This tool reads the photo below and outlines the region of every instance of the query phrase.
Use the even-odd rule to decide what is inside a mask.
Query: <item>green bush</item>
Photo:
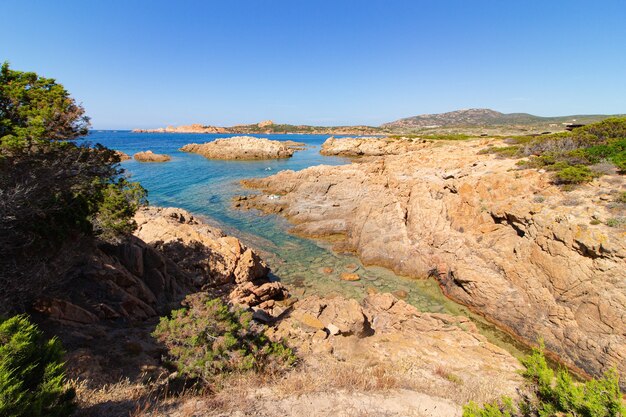
[[[586,166],[582,165],[578,165],[576,166],[565,166],[561,167],[555,174],[555,182],[559,184],[579,184],[583,183],[588,182],[594,179],[597,175]]]
[[[271,342],[264,334],[254,327],[251,313],[243,310],[231,309],[219,299],[209,299],[207,295],[198,295],[187,297],[187,308],[176,310],[171,313],[171,317],[162,317],[153,335],[167,347],[170,357],[180,372],[192,378],[197,378],[210,383],[221,375],[232,373],[251,371],[272,373],[281,371],[294,364],[296,358],[292,350],[279,342]]]
[[[26,316],[15,316],[7,320],[0,322],[0,415],[4,417],[56,417],[69,416],[75,408],[74,401],[75,395],[74,391],[66,382],[62,359],[63,352],[60,342],[55,338],[47,341],[34,324],[31,324]]]
[[[603,121],[578,128],[570,132],[563,132],[549,135],[518,137],[509,138],[508,143],[514,143],[514,146],[485,148],[479,153],[492,153],[504,157],[513,158],[523,156],[530,156],[529,160],[519,161],[518,165],[524,168],[544,168],[549,171],[557,172],[554,178],[556,183],[563,184],[577,184],[589,181],[595,177],[585,166],[597,164],[606,161],[616,166],[620,173],[626,173],[626,118],[610,118]]]
[[[516,157],[520,157],[520,150],[519,146],[513,146],[497,147],[493,146],[495,147],[486,148],[478,152],[481,154],[494,154],[501,157],[512,158]]]
[[[140,206],[147,204],[146,195],[146,190],[138,183],[129,182],[122,178],[115,182],[107,184],[101,191],[101,196],[98,202],[98,207],[93,218],[92,223],[97,234],[103,238],[109,240],[113,239],[117,236],[133,233],[137,226],[133,216]]]
[[[582,383],[575,382],[567,370],[561,369],[555,373],[548,365],[541,346],[541,349],[534,349],[532,354],[521,361],[526,369],[522,374],[528,383],[530,393],[522,396],[516,405],[510,398],[505,397],[498,401],[480,406],[472,401],[464,407],[463,417],[554,417],[558,416],[567,417],[626,417],[626,412],[619,387],[619,379],[617,373],[614,369],[609,371],[600,379],[595,379]]]
[[[624,226],[626,226],[626,217],[616,217],[614,218],[610,218],[606,220],[605,224],[610,227],[613,227],[618,228]]]

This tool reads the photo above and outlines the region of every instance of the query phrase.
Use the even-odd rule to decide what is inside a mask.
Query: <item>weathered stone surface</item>
[[[292,156],[295,151],[293,148],[305,145],[300,143],[290,141],[290,143],[248,136],[238,136],[225,139],[220,139],[202,144],[188,144],[179,149],[184,152],[188,152],[197,153],[209,159],[242,160],[271,159],[288,158]]]
[[[131,158],[129,155],[121,151],[117,150],[116,149],[115,154],[119,157],[120,161],[124,161],[132,159]]]
[[[347,156],[351,157],[392,155],[404,153],[410,150],[415,150],[425,146],[425,141],[419,140],[414,141],[410,139],[401,139],[361,137],[349,138],[336,138],[332,137],[323,142],[320,153],[329,156]]]
[[[334,167],[316,166],[298,172],[284,171],[271,177],[244,181],[244,185],[263,190],[265,195],[248,197],[241,206],[257,208],[270,213],[280,213],[293,221],[295,233],[314,237],[343,236],[336,249],[356,252],[364,263],[386,266],[401,274],[416,277],[435,276],[450,297],[470,306],[525,340],[533,342],[542,337],[549,349],[559,355],[565,363],[597,376],[613,365],[626,375],[626,240],[623,230],[589,223],[591,219],[615,217],[614,210],[596,196],[614,194],[624,187],[624,176],[608,175],[567,193],[551,184],[549,173],[517,169],[514,161],[476,153],[494,141],[483,140],[450,143],[433,142],[409,147],[406,153],[369,158],[349,165]],[[390,142],[391,154],[398,145]],[[270,199],[267,195],[280,195],[279,199]]]
[[[136,160],[140,162],[164,162],[172,160],[169,155],[161,154],[154,154],[151,150],[147,150],[147,151],[135,153],[133,157]]]
[[[325,361],[332,360],[345,361],[357,366],[369,366],[374,363],[401,364],[404,376],[430,379],[440,369],[444,368],[462,381],[483,384],[500,381],[496,391],[512,393],[522,378],[515,372],[521,368],[520,363],[507,352],[491,344],[480,334],[469,319],[441,314],[422,313],[414,307],[386,292],[367,297],[362,304],[339,296],[331,298],[310,297],[296,303],[290,315],[286,316],[268,333],[272,338],[283,339],[296,348],[302,355],[315,354],[331,354],[333,359],[320,359]]]
[[[54,298],[44,298],[37,301],[33,307],[37,311],[54,319],[84,324],[94,323],[98,321],[98,317],[94,314],[78,306],[67,301]]]
[[[341,273],[340,275],[340,279],[346,281],[359,281],[360,279],[359,275],[354,273]]]
[[[269,282],[268,274],[270,270],[263,260],[251,249],[242,244],[237,238],[225,235],[221,230],[195,219],[193,215],[183,209],[150,207],[138,211],[135,217],[138,227],[135,234],[156,248],[190,275],[195,284],[204,289],[228,290],[231,303],[248,307],[258,306],[273,316],[278,316],[284,310],[269,302],[273,300],[284,300],[290,296],[287,290],[280,282]]]
[[[188,212],[182,209],[150,207],[138,211],[135,217],[138,226],[135,235],[158,249],[187,272],[193,275],[197,282],[205,286],[216,286],[254,281],[266,278],[269,269],[256,253],[242,244],[238,239],[226,235],[219,229],[208,225],[196,219]]]

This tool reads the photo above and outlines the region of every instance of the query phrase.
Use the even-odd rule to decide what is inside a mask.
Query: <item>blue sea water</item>
[[[149,150],[170,155],[173,160],[163,163],[141,163],[132,159],[121,163],[133,181],[138,181],[149,191],[148,198],[151,205],[180,207],[222,228],[226,233],[234,235],[258,251],[269,264],[276,279],[283,281],[297,295],[337,293],[359,299],[365,296],[368,291],[403,291],[408,295],[406,300],[423,311],[466,315],[472,317],[489,339],[511,351],[516,351],[515,344],[505,335],[487,325],[464,308],[445,298],[433,279],[414,279],[398,276],[385,268],[364,267],[355,256],[333,253],[325,243],[297,237],[288,233],[289,225],[287,221],[275,215],[262,215],[256,211],[244,211],[232,208],[231,197],[252,192],[239,186],[239,181],[246,178],[269,176],[283,170],[300,170],[317,164],[338,165],[350,163],[349,159],[323,156],[319,153],[320,146],[330,136],[324,135],[251,135],[282,141],[290,140],[307,143],[307,149],[295,153],[293,157],[285,159],[256,161],[231,161],[209,160],[199,155],[178,151],[182,146],[189,143],[202,143],[234,135],[207,134],[134,133],[130,131],[92,131],[84,140],[124,152],[131,156],[136,152]],[[353,272],[356,268],[361,280],[357,282],[348,282],[338,279],[341,272]],[[333,274],[324,273],[323,268],[333,268]]]

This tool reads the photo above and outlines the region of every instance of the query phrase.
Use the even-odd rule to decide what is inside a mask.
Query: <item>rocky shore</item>
[[[499,141],[485,140],[455,142],[401,143],[384,140],[375,145],[360,139],[333,139],[323,146],[331,154],[384,155],[363,158],[349,165],[336,167],[320,166],[297,172],[285,171],[270,177],[243,181],[245,186],[261,190],[265,194],[243,197],[236,205],[284,215],[294,223],[293,232],[312,237],[332,237],[337,250],[356,252],[364,263],[385,266],[401,274],[417,277],[434,276],[448,296],[470,307],[526,342],[533,343],[543,337],[547,347],[569,366],[596,376],[615,365],[622,374],[626,374],[626,245],[624,230],[603,223],[614,216],[614,196],[624,190],[624,179],[618,175],[607,175],[572,191],[564,191],[551,183],[547,172],[518,169],[514,160],[479,154],[480,150]]]
[[[199,154],[209,159],[236,160],[248,160],[271,159],[289,158],[298,150],[303,148],[306,144],[292,141],[285,142],[247,136],[237,136],[225,139],[220,139],[202,144],[187,144],[180,149],[181,151],[195,153]]]
[[[339,296],[294,298],[281,283],[269,281],[269,268],[254,250],[181,209],[150,207],[140,210],[135,217],[138,227],[132,240],[84,250],[83,256],[67,274],[68,286],[39,301],[35,307],[45,328],[59,336],[68,350],[67,363],[69,375],[82,381],[82,396],[88,396],[90,406],[81,415],[115,415],[126,412],[128,404],[108,401],[115,392],[122,389],[124,398],[128,398],[128,383],[136,384],[134,390],[157,389],[141,380],[173,381],[175,374],[163,380],[162,349],[150,335],[158,318],[177,306],[183,299],[207,293],[228,299],[231,303],[254,311],[254,319],[266,328],[266,335],[273,340],[283,340],[297,351],[302,363],[298,369],[276,382],[237,388],[239,394],[251,399],[269,415],[296,415],[276,407],[270,399],[280,400],[291,407],[300,407],[301,402],[316,397],[315,416],[331,402],[330,386],[343,389],[346,402],[361,406],[364,400],[386,392],[393,398],[402,398],[402,409],[395,416],[439,406],[448,415],[461,415],[461,405],[470,400],[485,401],[502,394],[513,395],[522,380],[516,372],[521,366],[509,353],[489,343],[468,319],[444,314],[423,313],[391,294],[371,294],[362,303]],[[189,408],[189,400],[202,409],[201,399],[187,396],[166,404],[168,413]],[[104,385],[112,392],[97,394]],[[98,403],[99,395],[107,401]],[[131,378],[119,384],[120,378]]]

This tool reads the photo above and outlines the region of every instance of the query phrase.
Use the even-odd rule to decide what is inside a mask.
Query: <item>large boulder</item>
[[[249,136],[237,136],[225,139],[218,139],[214,141],[201,144],[194,143],[183,146],[180,150],[186,152],[197,153],[209,159],[240,160],[275,159],[291,157],[295,153],[293,142],[291,145],[284,142],[262,138],[257,138]],[[300,146],[303,144],[294,143]]]
[[[136,161],[143,162],[166,162],[171,160],[171,156],[164,154],[158,154],[154,153],[150,150],[135,153],[133,157]]]

